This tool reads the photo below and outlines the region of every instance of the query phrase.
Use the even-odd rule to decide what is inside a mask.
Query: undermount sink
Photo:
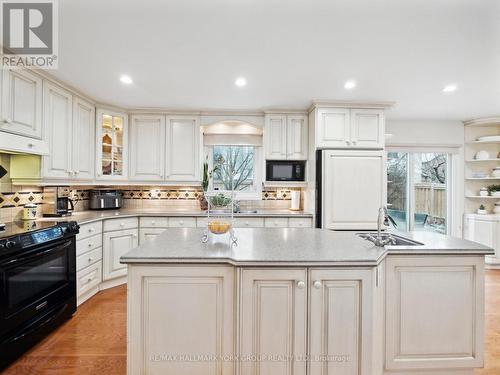
[[[239,214],[255,214],[259,211],[255,210],[240,210],[235,213]]]
[[[424,244],[417,241],[415,241],[396,235],[388,233],[383,233],[380,235],[382,240],[386,240],[387,239],[392,238],[393,242],[393,243],[386,245],[389,246],[415,246],[424,245]],[[363,239],[368,240],[369,237],[376,237],[378,233],[374,232],[369,232],[371,233],[357,233],[356,235]]]
[[[210,213],[213,214],[227,214],[231,212],[229,209],[220,209],[218,210],[210,210]],[[259,212],[256,210],[239,210],[233,213],[237,214],[256,214]]]

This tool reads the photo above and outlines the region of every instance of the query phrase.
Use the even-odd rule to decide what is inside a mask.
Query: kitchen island
[[[128,374],[307,374],[440,374],[470,374],[483,363],[484,255],[493,253],[491,249],[473,242],[426,232],[406,233],[404,237],[417,241],[421,245],[377,247],[353,233],[324,231],[319,229],[236,229],[238,246],[230,246],[224,236],[217,242],[201,243],[203,229],[175,227],[122,256],[121,261],[128,265]]]

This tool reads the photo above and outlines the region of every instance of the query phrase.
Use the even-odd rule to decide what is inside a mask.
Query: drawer
[[[283,228],[288,227],[288,218],[265,218],[265,227],[271,228],[269,227]]]
[[[140,228],[139,231],[139,246],[147,241],[152,239],[167,230],[166,228]]]
[[[77,292],[78,296],[82,295],[89,290],[99,285],[102,279],[102,262],[100,261],[88,267],[83,269],[77,273]]]
[[[203,228],[207,227],[208,223],[208,218],[206,217],[199,217],[196,219],[197,227],[199,228]]]
[[[101,261],[102,257],[102,248],[100,247],[91,251],[81,255],[76,258],[76,263],[77,271],[79,271],[86,267],[87,267],[99,261]]]
[[[94,222],[80,225],[79,233],[76,236],[76,240],[78,240],[92,236],[99,233],[102,233],[102,221],[98,221]]]
[[[264,218],[248,217],[240,217],[234,219],[234,227],[237,228],[242,228],[246,227],[251,228],[259,228],[264,227]]]
[[[178,227],[191,228],[195,228],[197,224],[196,223],[196,218],[192,217],[170,217],[169,220],[169,227]]]
[[[312,228],[312,218],[289,218],[289,227],[294,228]]]
[[[80,240],[76,241],[76,255],[78,256],[102,246],[102,233]]]
[[[109,219],[104,221],[103,229],[104,231],[105,232],[128,229],[133,229],[138,227],[138,219],[135,217],[131,218],[115,219]]]
[[[140,217],[139,221],[140,225],[140,228],[168,228],[168,217]]]

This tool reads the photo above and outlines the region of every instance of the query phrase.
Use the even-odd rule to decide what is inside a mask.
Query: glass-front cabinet
[[[97,159],[97,163],[96,167],[98,179],[122,179],[127,177],[127,152],[128,142],[127,138],[128,134],[128,119],[126,114],[102,109],[97,110]]]

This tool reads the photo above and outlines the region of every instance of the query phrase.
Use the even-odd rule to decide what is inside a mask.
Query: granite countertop
[[[140,216],[152,216],[159,217],[163,216],[172,217],[203,217],[207,216],[206,211],[191,209],[180,209],[171,208],[167,209],[134,209],[100,210],[93,210],[74,212],[71,216],[67,216],[59,218],[43,218],[39,220],[50,220],[67,221],[74,220],[82,224],[105,219],[133,217]],[[234,214],[234,217],[285,217],[308,218],[312,218],[313,214],[303,211],[277,210],[264,210],[259,210],[255,213],[240,213]]]
[[[237,246],[229,246],[227,236],[221,236],[220,242],[201,243],[203,228],[172,228],[125,254],[121,258],[121,263],[141,263],[145,264],[164,263],[227,263],[235,265],[338,265],[377,265],[387,254],[434,254],[481,255],[492,254],[494,250],[474,242],[427,232],[413,232],[402,235],[425,244],[420,246],[402,246],[376,247],[371,243],[358,237],[354,232],[335,232],[321,229],[303,228],[251,228],[234,229],[239,242]]]

